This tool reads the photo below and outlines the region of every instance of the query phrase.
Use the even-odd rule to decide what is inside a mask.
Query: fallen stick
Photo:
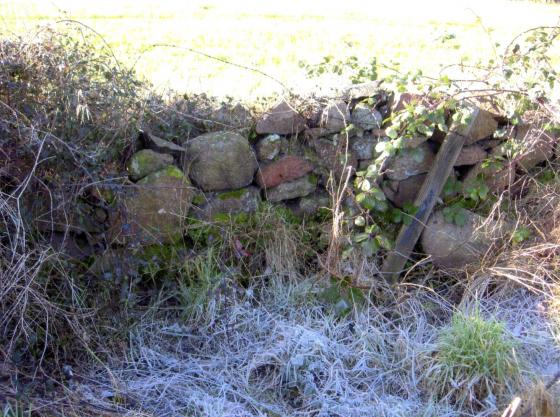
[[[519,397],[515,397],[513,401],[511,402],[503,413],[501,417],[514,417],[515,414],[518,408],[521,403],[521,398]]]
[[[465,142],[477,125],[481,112],[479,108],[472,108],[470,123],[463,127],[452,126],[441,146],[431,169],[419,192],[414,204],[417,211],[409,225],[403,225],[397,238],[394,250],[387,255],[382,267],[382,273],[386,280],[392,284],[396,283],[408,260],[413,249],[416,244],[452,170],[454,165]]]

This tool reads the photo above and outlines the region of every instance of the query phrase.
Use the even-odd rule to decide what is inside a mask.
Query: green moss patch
[[[220,192],[217,196],[217,198],[221,200],[225,200],[241,198],[247,193],[247,189],[242,188],[242,189],[235,190],[223,192]]]

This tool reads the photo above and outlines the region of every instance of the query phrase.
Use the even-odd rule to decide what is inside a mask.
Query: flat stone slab
[[[257,123],[256,128],[256,132],[259,134],[270,134],[275,133],[281,135],[289,135],[298,133],[302,131],[306,128],[306,119],[301,115],[291,106],[286,101],[281,101],[265,113]]]
[[[290,155],[269,164],[261,167],[257,174],[256,181],[260,188],[273,188],[285,182],[292,181],[305,175],[312,171],[314,167],[312,163],[305,159],[297,156]]]
[[[292,199],[300,197],[304,197],[312,193],[316,190],[316,179],[308,175],[307,176],[299,178],[293,181],[283,183],[266,191],[266,199],[271,202],[280,202],[280,201]]]

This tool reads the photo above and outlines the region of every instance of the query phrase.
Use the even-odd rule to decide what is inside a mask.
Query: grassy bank
[[[203,92],[214,95],[252,98],[282,91],[278,84],[261,74],[211,59],[194,51],[260,70],[295,88],[302,84],[304,73],[299,66],[300,61],[316,63],[325,55],[356,56],[367,62],[375,57],[381,64],[393,67],[395,62],[401,63],[403,70],[423,70],[426,74],[437,75],[441,66],[462,63],[470,65],[493,58],[518,33],[535,26],[556,24],[560,15],[560,6],[527,2],[497,1],[419,2],[402,0],[388,3],[351,0],[347,2],[315,1],[302,2],[291,0],[278,3],[255,1],[220,2],[215,0],[182,2],[122,1],[73,2],[66,0],[47,2],[32,0],[1,0],[0,5],[0,33],[30,33],[36,25],[49,24],[61,19],[76,19],[98,32],[126,65],[135,67],[140,75],[152,81],[160,88],[170,86],[183,92]],[[173,45],[177,47],[153,46],[157,44]],[[389,73],[388,69],[381,68],[381,73]]]

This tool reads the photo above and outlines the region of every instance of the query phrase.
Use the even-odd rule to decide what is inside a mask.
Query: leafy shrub
[[[24,134],[17,137],[21,145],[34,146],[45,137],[51,154],[57,154],[57,164],[64,158],[82,164],[91,171],[99,162],[117,156],[136,134],[137,122],[141,113],[140,86],[132,71],[122,67],[107,48],[99,47],[90,34],[83,33],[80,29],[70,28],[65,33],[46,29],[32,42],[21,39],[7,39],[0,42],[0,100],[7,105],[0,107],[0,114],[6,131],[11,132],[18,128],[27,127]],[[8,140],[16,140],[16,135],[8,134]]]
[[[384,122],[386,137],[377,143],[372,164],[362,171],[358,171],[354,182],[355,200],[359,209],[340,223],[350,225],[343,240],[348,243],[342,254],[348,254],[358,247],[368,257],[374,256],[381,250],[390,250],[398,229],[395,225],[408,219],[416,212],[414,206],[402,211],[392,207],[382,190],[379,181],[390,159],[407,149],[407,142],[418,136],[430,138],[436,135],[441,136],[448,132],[451,124],[458,126],[467,124],[471,117],[471,109],[463,104],[491,104],[506,116],[507,124],[497,132],[503,134],[514,125],[538,121],[545,131],[556,130],[557,108],[554,99],[554,92],[557,87],[558,74],[553,61],[560,34],[559,27],[538,27],[520,34],[505,48],[497,60],[492,60],[461,70],[473,73],[466,77],[478,81],[482,87],[475,90],[462,79],[451,79],[443,67],[440,79],[423,76],[421,71],[403,73],[397,72],[382,80],[384,88],[398,92],[414,92],[416,98],[389,116]],[[459,225],[465,224],[460,214],[462,208],[480,209],[492,203],[491,192],[483,177],[469,184],[454,184],[450,194],[446,189],[445,208],[446,219]],[[310,77],[317,77],[329,72],[339,76],[346,76],[352,83],[376,79],[378,63],[374,60],[369,64],[364,64],[357,59],[337,60],[329,56],[316,66],[302,64]],[[511,161],[525,150],[510,141],[502,145]],[[499,156],[483,162],[483,168],[502,169],[505,159]],[[448,33],[442,41],[453,39],[454,35]],[[342,132],[348,134],[351,124]],[[388,104],[380,102],[378,106]]]

